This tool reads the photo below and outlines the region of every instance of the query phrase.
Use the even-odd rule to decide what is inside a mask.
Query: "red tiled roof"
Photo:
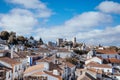
[[[44,68],[44,64],[37,64],[39,65],[31,66],[25,70],[24,74],[25,72],[25,74],[28,73],[38,70],[43,69]]]
[[[52,72],[44,71],[46,74],[53,76],[59,79],[60,80],[62,80],[62,77],[58,75],[54,75]]]
[[[69,62],[65,62],[66,65],[71,68],[74,67],[75,67],[75,65]]]
[[[119,54],[115,51],[117,50],[111,49],[102,49],[104,50],[97,49],[96,52],[100,54]]]
[[[120,63],[120,60],[115,58],[110,58],[108,59],[110,63]]]
[[[0,57],[0,61],[6,62],[7,63],[11,65],[12,66],[17,65],[15,64],[20,64],[20,62],[18,62],[10,58],[6,57],[2,57],[1,59]]]
[[[86,65],[87,66],[94,67],[107,68],[112,68],[112,66],[105,64],[100,64],[95,62],[91,62]]]

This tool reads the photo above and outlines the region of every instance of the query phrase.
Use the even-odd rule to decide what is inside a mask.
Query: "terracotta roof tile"
[[[46,73],[43,72],[45,71],[39,71],[41,72],[37,72],[31,75],[35,76],[40,76]]]
[[[46,74],[53,76],[59,79],[60,80],[62,80],[62,77],[58,75],[54,75],[52,72],[44,71]]]
[[[36,62],[52,62],[52,60],[56,57],[54,56],[50,56],[52,57],[48,57],[37,60]]]
[[[108,59],[110,63],[120,63],[120,60],[115,58],[110,58]]]
[[[74,67],[75,67],[75,65],[69,62],[65,62],[66,65],[71,68]]]
[[[91,62],[86,65],[87,66],[94,67],[107,68],[112,68],[112,66],[105,64],[100,64],[95,62]]]
[[[102,54],[119,54],[113,49],[107,49],[101,50],[100,49],[96,50],[97,53]]]
[[[47,74],[54,77],[58,78],[58,80],[62,80],[62,77],[58,75],[54,75],[52,72],[44,71],[41,71],[37,72],[31,75],[32,76],[36,77],[34,76],[40,76],[46,74]]]
[[[26,69],[24,73],[27,74],[25,73],[29,73],[33,71],[39,70],[42,69],[40,70],[44,69],[44,64],[37,64],[39,65],[30,66],[30,67]]]
[[[11,65],[12,66],[17,65],[15,64],[20,64],[20,62],[18,62],[10,58],[6,57],[2,57],[1,59],[0,57],[0,61],[6,62],[7,63]]]

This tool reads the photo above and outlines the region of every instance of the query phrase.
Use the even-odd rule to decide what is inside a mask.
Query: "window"
[[[116,60],[117,59],[117,55],[115,55]]]
[[[20,64],[19,66],[19,71],[20,69]]]
[[[17,72],[17,66],[15,66],[15,72]]]
[[[107,58],[109,58],[109,55],[107,55]]]
[[[9,72],[9,77],[7,78],[10,78],[10,74]]]
[[[3,75],[3,72],[0,72],[0,77],[4,76]]]

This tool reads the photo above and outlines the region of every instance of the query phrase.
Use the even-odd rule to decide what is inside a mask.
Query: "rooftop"
[[[120,60],[115,58],[110,58],[108,59],[110,63],[120,63]]]
[[[2,61],[6,63],[11,65],[12,66],[17,65],[15,64],[20,64],[20,62],[18,62],[10,58],[6,57],[2,57],[1,59],[0,57],[0,61]]]
[[[96,62],[91,62],[85,65],[88,66],[93,67],[106,68],[112,68],[112,66],[105,64],[100,64]]]
[[[106,49],[108,48],[101,50],[102,49],[98,49],[95,51],[99,54],[119,54],[115,51],[117,50],[111,49]]]
[[[30,67],[26,69],[24,73],[27,74],[25,73],[30,73],[34,71],[40,70],[41,68],[41,70],[44,69],[44,64],[37,64],[39,65],[30,66]]]

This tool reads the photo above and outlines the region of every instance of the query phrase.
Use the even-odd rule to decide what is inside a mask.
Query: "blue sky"
[[[73,37],[76,37],[78,42],[84,42],[90,44],[115,45],[120,46],[119,42],[120,40],[119,36],[120,32],[120,1],[118,0],[29,0],[29,3],[28,0],[0,0],[0,30],[15,31],[18,35],[31,36],[31,35],[38,39],[42,37],[44,41],[54,41],[58,38],[63,38],[68,40],[72,40]]]

